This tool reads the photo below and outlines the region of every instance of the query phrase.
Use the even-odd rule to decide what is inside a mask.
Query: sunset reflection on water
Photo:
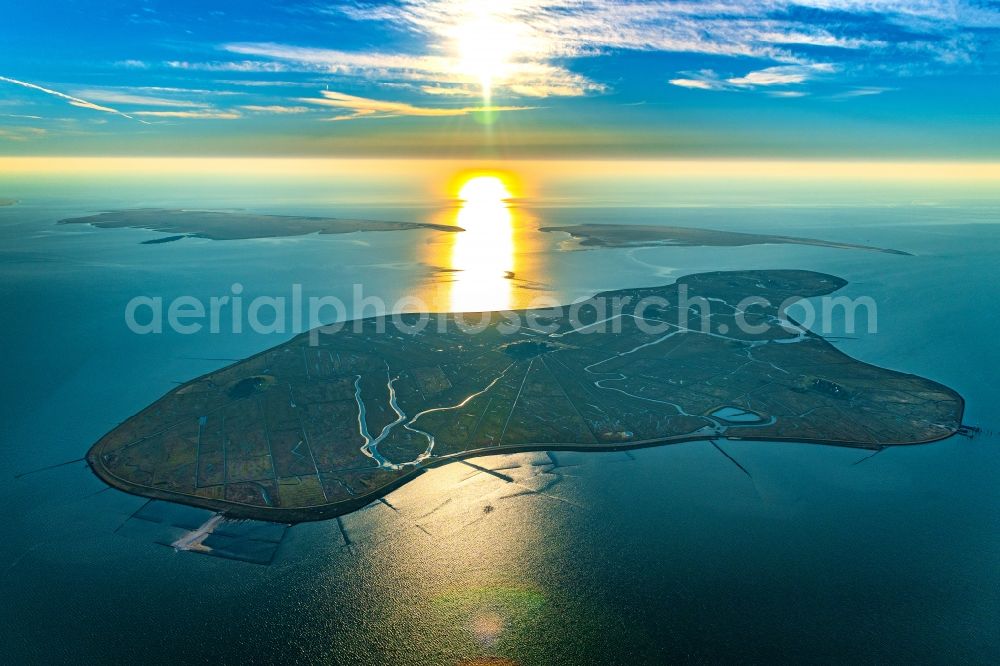
[[[447,270],[456,272],[450,289],[449,306],[450,311],[464,312],[509,309],[511,305],[512,278],[515,270],[515,246],[512,208],[509,201],[512,196],[504,182],[498,176],[480,175],[467,179],[458,193],[460,203],[454,223],[466,231],[455,234]]]

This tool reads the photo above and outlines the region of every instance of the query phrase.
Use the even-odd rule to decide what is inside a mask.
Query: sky
[[[74,1],[6,2],[0,32],[0,155],[353,157],[680,158],[990,161],[1000,159],[1000,0],[708,0],[704,2],[636,2],[628,0],[398,0],[394,2],[223,2],[215,0]]]

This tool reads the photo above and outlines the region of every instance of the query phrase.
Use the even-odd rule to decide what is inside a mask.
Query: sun
[[[476,79],[481,86],[484,99],[489,101],[495,83],[507,76],[511,67],[511,60],[518,47],[518,36],[513,23],[490,11],[485,5],[477,11],[473,12],[455,28],[455,39],[458,56],[458,68],[461,74]]]
[[[458,198],[471,205],[500,205],[512,196],[503,181],[497,176],[484,175],[472,177],[463,184],[458,193]]]

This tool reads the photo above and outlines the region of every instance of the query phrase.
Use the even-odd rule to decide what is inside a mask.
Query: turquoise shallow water
[[[135,336],[123,325],[123,304],[137,294],[217,296],[241,281],[248,294],[286,294],[295,282],[309,293],[350,297],[353,282],[390,301],[433,279],[424,251],[435,240],[424,231],[225,243],[189,239],[160,245],[139,245],[154,232],[55,226],[56,220],[109,207],[188,204],[174,194],[100,195],[54,198],[29,191],[19,206],[0,209],[0,307],[4,314],[5,389],[0,407],[0,499],[8,517],[0,549],[0,624],[11,663],[102,660],[264,662],[278,659],[336,663],[459,663],[481,657],[500,657],[522,664],[655,663],[668,659],[750,662],[781,660],[950,661],[993,662],[1000,653],[1000,505],[996,492],[1000,463],[996,436],[891,449],[855,466],[864,453],[825,446],[732,441],[722,446],[750,472],[752,480],[705,442],[610,454],[532,454],[476,459],[514,479],[510,483],[460,464],[434,470],[371,507],[337,521],[295,526],[269,568],[178,552],[113,533],[143,500],[108,490],[80,463],[13,480],[15,473],[80,457],[99,435],[180,382],[283,341],[289,335],[219,334]],[[999,316],[991,292],[1000,245],[997,208],[979,204],[877,207],[532,208],[525,226],[598,221],[669,224],[799,235],[903,249],[912,257],[789,245],[559,252],[554,237],[538,237],[523,273],[560,301],[607,289],[662,283],[689,272],[748,268],[809,268],[849,279],[847,295],[871,295],[879,306],[878,333],[837,342],[844,351],[863,360],[932,378],[958,390],[968,400],[966,421],[996,431]],[[266,210],[419,220],[433,214],[433,207],[342,206],[287,200]]]

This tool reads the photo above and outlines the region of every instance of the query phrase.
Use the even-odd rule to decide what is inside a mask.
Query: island
[[[414,314],[362,319],[304,333],[286,343],[179,386],[102,437],[86,455],[92,470],[111,486],[138,495],[209,508],[231,517],[290,523],[328,518],[361,508],[434,466],[472,456],[539,450],[607,451],[702,440],[737,439],[817,443],[873,450],[940,440],[959,431],[965,403],[956,392],[931,380],[859,362],[787,317],[784,309],[797,300],[830,294],[847,284],[840,278],[810,271],[768,270],[702,273],[683,277],[671,285],[605,292],[583,302],[556,308],[507,312]]]
[[[764,244],[794,244],[846,249],[863,250],[910,256],[907,252],[864,245],[835,242],[790,236],[734,232],[674,226],[619,224],[581,224],[577,225],[540,227],[540,231],[553,233],[560,232],[568,234],[576,243],[568,249],[583,249],[591,247],[619,248],[669,246],[742,246]]]
[[[181,235],[214,240],[237,240],[301,236],[309,234],[342,234],[366,231],[393,231],[417,229],[427,229],[446,232],[463,231],[459,227],[441,224],[279,215],[267,215],[243,212],[146,208],[108,211],[94,215],[60,220],[58,224],[87,224],[100,228],[122,228],[145,229],[174,235],[164,242],[179,240]]]
[[[12,206],[16,204],[18,200],[14,199],[8,199],[0,198],[0,207],[7,206]]]
[[[149,245],[154,245],[175,242],[189,237],[185,235],[170,235],[172,236],[159,237],[139,242],[140,244]]]

